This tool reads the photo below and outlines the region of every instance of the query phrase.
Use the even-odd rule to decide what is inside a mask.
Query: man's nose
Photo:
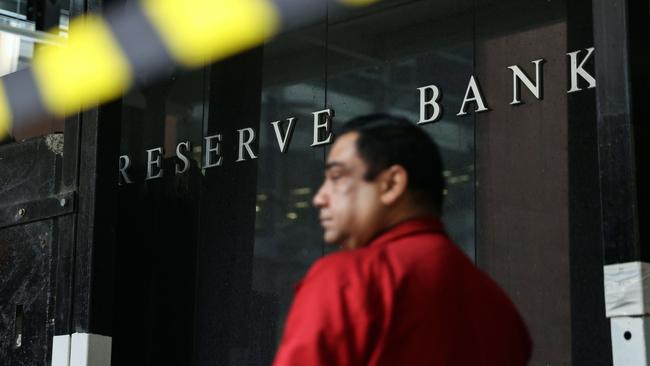
[[[312,200],[313,205],[317,208],[322,208],[326,203],[326,195],[324,191],[324,184],[322,184],[317,192],[313,198],[313,202]]]

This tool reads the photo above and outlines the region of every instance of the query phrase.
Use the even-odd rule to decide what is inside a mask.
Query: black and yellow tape
[[[12,124],[11,126],[12,119],[11,110],[8,101],[4,86],[1,82],[0,85],[0,139],[7,135],[11,130]]]
[[[260,44],[279,32],[316,21],[321,12],[314,9],[314,2],[302,0],[171,0],[142,0],[138,2],[130,2],[126,9],[107,12],[104,17],[89,15],[74,19],[70,24],[68,41],[62,46],[43,46],[35,56],[31,68],[7,75],[0,81],[0,141],[16,125],[23,123],[36,123],[49,115],[63,117],[110,100],[117,97],[131,86],[135,77],[145,80],[152,80],[166,75],[168,70],[177,65],[189,68],[198,67],[224,58]],[[346,6],[364,6],[379,0],[331,0]],[[295,21],[296,14],[300,14],[300,21]]]

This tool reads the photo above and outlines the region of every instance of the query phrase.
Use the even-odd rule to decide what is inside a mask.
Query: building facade
[[[523,315],[535,342],[531,365],[612,365],[613,334],[605,310],[603,265],[647,260],[648,252],[642,241],[646,207],[642,164],[645,66],[650,11],[647,3],[624,1],[490,1],[387,0],[352,12],[339,12],[322,0],[313,3],[322,10],[321,22],[275,38],[260,47],[197,70],[171,70],[161,82],[136,77],[135,86],[120,99],[70,118],[50,121],[37,130],[16,130],[0,151],[0,365],[50,364],[61,335],[94,334],[105,361],[107,350],[113,365],[269,365],[278,343],[295,284],[314,261],[336,249],[324,245],[311,198],[320,185],[329,142],[341,124],[355,116],[382,111],[406,117],[430,134],[440,146],[447,182],[442,218],[451,236],[475,263],[503,287]],[[0,66],[4,75],[26,66],[44,43],[57,42],[43,32],[54,27],[65,38],[68,17],[125,4],[100,0],[0,1]]]

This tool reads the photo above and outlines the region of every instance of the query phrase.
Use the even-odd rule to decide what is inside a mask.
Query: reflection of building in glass
[[[391,21],[378,27],[371,15],[348,20],[339,20],[326,26],[316,26],[300,34],[281,37],[265,46],[261,123],[296,116],[297,123],[290,149],[286,154],[280,154],[270,129],[260,128],[260,151],[258,163],[258,193],[256,207],[256,241],[255,245],[254,290],[269,294],[277,294],[279,310],[273,321],[279,337],[282,322],[290,304],[293,285],[300,279],[309,265],[322,254],[336,249],[323,246],[316,212],[310,201],[321,183],[325,152],[308,147],[312,137],[310,112],[330,106],[335,112],[333,129],[352,117],[375,112],[399,114],[417,122],[419,109],[417,87],[433,82],[450,87],[447,102],[458,103],[463,88],[457,83],[472,72],[472,43],[468,40],[434,47],[430,44],[417,45],[412,42],[398,42],[390,49],[381,47],[382,40],[390,34],[393,42],[396,36],[391,31],[404,27],[406,18]],[[439,144],[449,175],[449,184],[445,199],[445,218],[450,232],[470,256],[474,256],[474,127],[471,119],[460,119],[450,115],[434,125],[422,126]],[[355,30],[344,34],[338,31],[348,25]]]
[[[0,0],[0,14],[8,16],[21,18],[25,19],[28,11],[28,0]]]
[[[15,19],[4,16],[0,12],[0,75],[8,74],[24,68],[28,66],[33,56],[35,39],[27,36],[31,33],[36,35],[34,23],[25,20]]]
[[[43,26],[44,11],[35,4],[22,0],[11,1],[5,0],[0,2],[0,77],[27,68],[31,63],[37,47],[59,47],[65,40],[67,36],[69,15],[68,5],[56,4],[56,9],[47,14],[54,14],[56,19],[49,20],[50,32],[38,28]],[[14,127],[11,133],[12,138],[18,141],[50,133],[63,132],[63,121],[49,117],[49,121],[38,125]]]

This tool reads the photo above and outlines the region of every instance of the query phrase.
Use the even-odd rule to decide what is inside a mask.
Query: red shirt
[[[496,365],[525,365],[531,354],[531,342],[526,327],[513,304],[495,282],[475,267],[459,248],[448,239],[440,220],[428,218],[413,220],[400,224],[379,236],[367,247],[334,253],[316,261],[298,287],[286,324],[282,341],[274,362],[274,366],[353,365]]]

